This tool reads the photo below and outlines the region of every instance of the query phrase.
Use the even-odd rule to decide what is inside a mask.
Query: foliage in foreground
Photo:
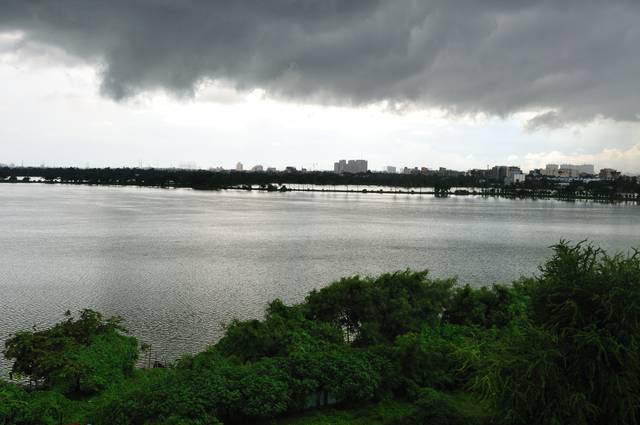
[[[117,319],[105,319],[88,309],[45,331],[20,332],[6,342],[5,356],[15,361],[13,371],[40,383],[35,391],[6,383],[0,384],[0,424],[56,424],[77,421],[99,424],[163,424],[276,423],[457,424],[638,424],[640,420],[640,255],[609,255],[586,244],[571,245],[560,242],[538,276],[502,286],[478,288],[457,285],[454,280],[431,279],[426,272],[403,271],[372,278],[349,277],[309,294],[302,304],[287,306],[278,300],[270,302],[263,320],[235,321],[228,325],[224,337],[214,346],[194,356],[185,356],[167,369],[133,370],[138,348],[135,339],[124,335]]]
[[[555,248],[555,254],[541,269],[542,273],[539,278],[524,282],[522,289],[527,292],[529,300],[529,313],[526,320],[512,327],[489,358],[486,370],[487,395],[494,400],[496,409],[505,424],[636,424],[640,422],[640,254],[636,252],[627,258],[621,255],[610,256],[592,246],[559,244]]]
[[[17,377],[27,377],[34,382],[68,395],[95,394],[114,382],[121,381],[131,374],[138,355],[138,344],[135,338],[126,336],[121,333],[124,329],[120,325],[121,319],[117,317],[104,320],[100,313],[86,309],[80,312],[77,319],[72,316],[70,312],[66,312],[67,319],[46,330],[19,332],[6,341],[4,353],[6,358],[14,360],[12,371]]]
[[[325,425],[329,424],[336,425],[397,425],[407,418],[415,415],[417,410],[413,403],[406,401],[386,399],[374,404],[365,404],[349,409],[325,408],[299,414],[286,418],[281,419],[276,422],[277,425]]]

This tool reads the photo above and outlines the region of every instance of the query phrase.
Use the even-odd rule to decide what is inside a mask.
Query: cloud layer
[[[261,87],[273,96],[306,101],[359,105],[382,101],[447,109],[454,113],[482,113],[504,116],[521,111],[540,111],[529,123],[529,128],[562,126],[567,122],[589,121],[598,116],[620,121],[638,121],[640,116],[640,2],[633,0],[502,1],[498,0],[420,0],[272,0],[268,1],[162,0],[4,0],[0,5],[0,31],[20,31],[23,35],[15,48],[47,44],[101,66],[103,93],[119,100],[147,90],[161,89],[187,96],[204,80],[223,81],[243,91]]]

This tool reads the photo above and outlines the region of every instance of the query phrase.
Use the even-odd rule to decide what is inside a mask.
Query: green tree
[[[394,356],[401,366],[401,374],[405,381],[405,392],[417,387],[429,387],[445,390],[461,390],[467,385],[473,373],[477,371],[481,359],[489,353],[490,348],[497,337],[496,333],[482,328],[457,325],[446,324],[439,326],[423,328],[420,333],[408,333],[397,338],[394,347]]]
[[[321,347],[328,344],[339,344],[343,343],[341,330],[331,323],[306,319],[300,306],[286,306],[277,299],[269,304],[264,320],[232,321],[226,328],[225,335],[216,345],[216,349],[221,353],[227,356],[234,356],[243,361],[254,361],[263,357],[284,356],[294,351],[303,350],[317,350]]]
[[[413,331],[418,331],[426,324],[438,324],[450,297],[450,290],[454,283],[454,279],[441,280],[427,278],[427,271],[416,272],[408,271],[385,274],[375,278],[362,278],[358,276],[343,279],[317,291],[313,291],[306,299],[306,315],[311,319],[335,323],[345,331],[345,339],[359,345],[393,342],[396,336]]]
[[[453,324],[488,327],[505,327],[515,319],[525,317],[527,312],[528,300],[519,285],[509,287],[509,286],[495,284],[489,287],[472,288],[469,284],[454,289],[450,302],[444,314],[443,321]]]
[[[440,197],[444,197],[448,196],[451,186],[447,181],[443,180],[439,180],[434,186],[434,188],[435,196]]]
[[[67,319],[49,329],[18,332],[6,341],[4,354],[7,359],[13,360],[12,373],[18,376],[24,376],[35,382],[41,382],[48,387],[55,388],[64,393],[81,393],[90,394],[101,390],[109,383],[115,380],[120,380],[131,373],[138,354],[137,339],[121,334],[124,330],[120,324],[121,318],[115,317],[105,320],[99,313],[87,309],[81,311],[77,319],[67,312]]]
[[[0,381],[0,424],[23,425],[43,424],[44,425],[58,425],[69,421],[71,412],[71,401],[59,393],[54,391],[41,391],[29,392],[17,385],[6,383]]]
[[[530,297],[530,318],[513,327],[488,359],[488,374],[481,380],[487,395],[495,401],[496,417],[509,424],[638,424],[640,420],[640,256],[637,252],[627,256],[619,254],[612,256],[583,242],[574,246],[562,242],[554,247],[554,255],[541,269],[541,276],[527,282],[525,288]]]

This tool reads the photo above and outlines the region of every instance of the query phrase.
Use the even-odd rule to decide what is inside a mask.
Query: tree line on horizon
[[[298,172],[247,172],[145,168],[73,168],[20,167],[16,168],[0,167],[0,179],[11,179],[17,182],[17,176],[42,178],[47,182],[99,185],[125,185],[206,189],[214,190],[235,187],[249,188],[259,186],[269,190],[277,190],[292,184],[325,186],[329,189],[336,186],[347,186],[356,191],[359,187],[374,186],[409,189],[416,188],[432,188],[440,194],[447,194],[451,188],[458,187],[479,188],[486,194],[517,196],[604,197],[618,197],[622,195],[640,198],[640,182],[637,177],[622,176],[614,180],[590,181],[572,181],[567,184],[561,184],[552,179],[539,178],[512,185],[505,185],[501,182],[470,175],[448,176],[421,174],[405,174],[374,172],[354,174],[346,173],[342,174],[326,171]]]
[[[0,424],[67,424],[72,422],[99,424],[315,424],[313,411],[332,417],[325,423],[336,423],[348,413],[353,423],[382,424],[520,425],[591,424],[632,425],[640,424],[640,252],[610,255],[586,243],[572,244],[559,242],[537,276],[522,278],[509,285],[495,285],[477,288],[457,283],[455,279],[432,279],[427,272],[402,271],[373,277],[350,276],[308,294],[303,302],[289,306],[277,299],[268,304],[263,320],[235,320],[227,324],[223,338],[202,353],[184,356],[171,365],[153,369],[134,368],[141,347],[136,339],[126,334],[119,317],[106,319],[93,310],[83,310],[77,316],[67,312],[63,321],[48,329],[20,331],[6,341],[4,355],[13,362],[12,374],[37,383],[31,387],[0,381]]]

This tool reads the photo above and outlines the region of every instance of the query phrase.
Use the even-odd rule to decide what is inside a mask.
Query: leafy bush
[[[123,425],[133,423],[187,423],[211,417],[205,407],[203,398],[212,394],[215,383],[211,383],[210,387],[201,387],[202,395],[194,393],[193,388],[198,383],[189,380],[193,375],[175,373],[172,369],[152,369],[138,374],[124,383],[110,387],[97,401],[86,422],[101,425]],[[226,388],[226,383],[222,383],[221,387]]]
[[[414,272],[408,271],[384,274],[376,278],[361,278],[357,276],[342,279],[318,291],[313,290],[306,299],[305,308],[309,319],[335,323],[346,332],[346,341],[353,341],[357,345],[365,345],[381,343],[392,343],[396,337],[405,333],[419,331],[425,324],[432,325],[438,323],[450,296],[450,291],[455,279],[441,280],[437,279],[433,280],[427,278],[427,272]]]
[[[268,307],[266,316],[263,321],[255,320],[240,321],[236,320],[227,326],[224,337],[216,344],[217,351],[227,356],[234,356],[243,361],[254,361],[264,357],[285,356],[294,351],[307,350],[317,350],[326,345],[339,344],[343,343],[341,330],[331,323],[309,320],[305,318],[299,306],[287,307],[279,300],[274,300]]]
[[[61,363],[60,368],[51,372],[49,380],[52,387],[66,394],[72,393],[91,394],[98,393],[109,385],[123,380],[130,375],[138,355],[137,340],[112,332],[94,336],[90,338],[88,345],[74,345],[61,355]]]
[[[71,402],[58,392],[50,391],[45,391],[29,392],[18,386],[0,381],[0,423],[4,424],[27,425],[39,424],[48,425],[56,425],[61,423],[68,418]]]
[[[211,365],[207,368],[187,369],[172,369],[156,370],[143,374],[137,379],[129,381],[128,385],[110,389],[102,398],[102,402],[92,419],[97,424],[125,424],[135,418],[140,424],[160,419],[164,421],[171,417],[181,418],[186,421],[196,421],[205,418],[220,418],[226,423],[234,423],[240,421],[254,421],[260,418],[271,417],[284,411],[290,404],[289,384],[286,369],[278,362],[270,358],[254,364],[238,365],[227,362]]]
[[[402,420],[400,425],[420,425],[424,424],[433,425],[479,425],[485,423],[486,419],[486,414],[477,401],[464,396],[447,394],[431,388],[420,388],[414,395],[415,399],[414,404],[416,408],[415,412]],[[476,407],[468,408],[469,403],[473,403]]]
[[[371,359],[372,354],[360,349],[348,348],[340,348],[317,352],[294,353],[290,358],[291,374],[297,386],[295,391],[304,395],[317,390],[327,390],[337,402],[349,402],[366,401],[373,397],[381,383],[380,371],[375,368],[376,362]]]
[[[415,410],[414,405],[406,401],[386,399],[374,404],[364,404],[360,406],[349,409],[326,408],[309,411],[288,418],[284,418],[273,421],[272,424],[283,425],[394,425],[398,425],[404,418],[413,414]]]
[[[395,344],[397,360],[401,363],[401,373],[406,381],[405,388],[409,390],[414,387],[429,387],[452,390],[463,387],[469,380],[472,373],[476,371],[479,359],[484,355],[485,341],[492,341],[495,337],[494,333],[480,329],[476,329],[466,326],[445,324],[437,327],[426,327],[419,333],[411,333],[398,337]]]
[[[120,326],[120,318],[114,317],[103,321],[101,314],[91,310],[82,310],[77,320],[67,311],[68,319],[46,330],[19,332],[5,342],[4,356],[13,360],[12,372],[18,376],[27,376],[33,381],[42,380],[48,387],[55,388],[64,393],[90,394],[102,390],[107,384],[123,379],[133,370],[138,354],[137,339],[120,334],[125,329]]]
[[[640,255],[609,255],[589,245],[581,244],[571,246],[562,242],[554,247],[554,256],[542,267],[540,276],[526,283],[526,290],[530,296],[530,319],[513,328],[497,347],[493,356],[488,359],[487,373],[482,384],[487,395],[495,401],[496,417],[509,424],[581,424],[585,423],[636,424],[640,423]]]
[[[453,324],[488,327],[505,327],[514,320],[526,316],[527,300],[524,294],[515,287],[510,287],[502,285],[493,285],[489,287],[472,288],[469,284],[454,289],[450,302],[444,314],[444,321]]]

